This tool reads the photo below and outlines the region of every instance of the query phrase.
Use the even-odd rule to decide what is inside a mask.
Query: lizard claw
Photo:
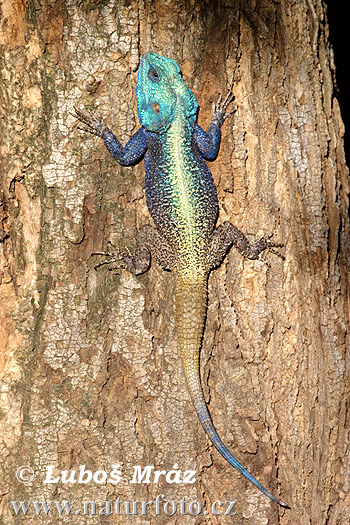
[[[265,244],[267,250],[275,255],[279,257],[283,260],[285,260],[285,256],[284,256],[276,250],[273,248],[280,248],[284,246],[284,245],[285,244],[281,243],[270,242],[270,240],[273,236],[273,233],[266,236],[262,236],[259,240]],[[266,262],[265,259],[264,262]]]
[[[69,113],[73,116],[79,120],[85,127],[78,126],[78,129],[92,134],[102,138],[104,134],[108,129],[102,118],[100,114],[96,113],[96,116],[88,110],[84,112],[80,110],[76,107],[74,107],[74,113]]]
[[[123,252],[117,248],[114,252],[106,251],[102,251],[92,252],[91,255],[95,255],[104,256],[108,258],[94,265],[95,270],[98,270],[101,266],[107,265],[109,271],[123,269],[127,267],[121,262],[123,258]],[[115,263],[114,267],[110,265]],[[113,246],[111,242],[109,244]]]
[[[228,116],[234,113],[235,110],[227,111],[228,106],[232,103],[235,98],[231,90],[227,94],[224,100],[222,102],[222,97],[220,93],[216,104],[212,102],[212,121],[215,121],[221,126]]]

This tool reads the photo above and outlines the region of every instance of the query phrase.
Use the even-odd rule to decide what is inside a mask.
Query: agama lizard
[[[205,322],[207,302],[207,282],[209,272],[220,264],[232,244],[244,257],[256,260],[265,249],[275,253],[273,248],[282,245],[270,242],[269,237],[262,237],[251,244],[242,232],[228,221],[215,228],[218,212],[218,203],[215,184],[205,161],[214,160],[218,153],[221,137],[221,126],[229,114],[228,107],[233,100],[232,94],[214,104],[208,134],[196,123],[198,103],[183,79],[178,64],[173,60],[154,53],[147,53],[141,59],[136,90],[138,115],[141,126],[123,148],[119,142],[100,117],[75,109],[75,115],[84,125],[81,129],[102,138],[109,152],[123,166],[135,165],[144,157],[146,201],[155,226],[144,226],[139,233],[135,256],[119,252],[107,262],[120,260],[129,271],[138,276],[149,269],[151,254],[160,266],[176,274],[176,322],[182,365],[189,393],[200,422],[211,441],[224,458],[269,498],[285,508],[289,506],[272,494],[241,465],[223,443],[214,427],[202,391],[199,369],[199,355]]]

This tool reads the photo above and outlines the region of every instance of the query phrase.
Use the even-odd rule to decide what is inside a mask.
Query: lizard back
[[[199,272],[207,271],[206,255],[211,234],[214,228],[218,213],[218,207],[216,189],[210,172],[192,140],[193,130],[191,123],[184,119],[179,108],[175,121],[164,136],[160,136],[153,133],[147,133],[148,149],[145,156],[145,169],[146,173],[145,182],[147,205],[156,226],[173,249],[176,255],[178,265],[176,270],[187,274],[191,272],[195,275]]]

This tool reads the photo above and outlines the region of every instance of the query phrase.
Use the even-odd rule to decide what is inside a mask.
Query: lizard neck
[[[183,157],[185,154],[189,154],[187,150],[191,148],[191,143],[194,126],[194,120],[186,116],[185,111],[181,104],[181,100],[178,99],[176,106],[175,116],[172,123],[166,133],[164,134],[163,143],[166,149],[166,153],[170,154],[173,159],[177,157]]]

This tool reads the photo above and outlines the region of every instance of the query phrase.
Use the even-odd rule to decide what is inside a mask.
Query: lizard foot
[[[95,270],[98,270],[101,266],[107,265],[109,271],[113,271],[127,268],[126,267],[126,264],[122,262],[123,258],[126,254],[122,251],[117,248],[110,242],[107,243],[112,247],[113,251],[104,251],[92,252],[91,256],[92,255],[104,256],[108,258],[94,265]],[[127,249],[126,251],[128,255],[130,255]]]
[[[89,111],[84,112],[75,107],[74,108],[75,113],[71,113],[71,115],[78,119],[85,127],[78,127],[79,130],[95,135],[102,138],[104,134],[108,129],[102,118],[98,113],[95,115]]]
[[[231,90],[230,90],[223,101],[220,93],[217,103],[212,103],[212,121],[216,121],[221,126],[228,116],[234,113],[234,110],[227,112],[228,106],[232,103],[235,98]]]
[[[270,234],[266,236],[261,236],[256,242],[262,247],[262,251],[266,250],[281,258],[283,260],[285,260],[285,256],[284,256],[278,251],[274,249],[276,248],[280,248],[284,246],[284,245],[285,244],[281,243],[270,242],[270,240],[273,236],[273,234]],[[270,266],[270,265],[262,256],[262,252],[261,252],[259,256],[259,260]]]

